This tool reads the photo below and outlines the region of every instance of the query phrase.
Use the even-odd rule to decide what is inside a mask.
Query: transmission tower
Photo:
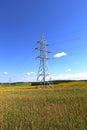
[[[49,60],[49,57],[48,59],[47,54],[51,53],[51,52],[47,50],[47,48],[48,44],[46,43],[44,35],[42,35],[42,39],[39,41],[37,41],[38,45],[38,47],[34,49],[37,50],[41,53],[40,54],[37,58],[41,59],[40,60],[40,63],[37,77],[37,81],[42,82],[40,83],[44,86],[42,87],[46,87],[48,85],[52,87],[52,84],[50,80],[51,80],[49,76],[50,76],[48,70],[47,64],[47,60]]]

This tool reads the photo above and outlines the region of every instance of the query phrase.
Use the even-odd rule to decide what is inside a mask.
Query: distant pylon
[[[39,42],[38,40],[37,42],[39,45],[40,46],[34,49],[37,50],[41,53],[40,54],[37,58],[38,58],[40,59],[40,63],[37,77],[37,80],[39,83],[40,81],[44,88],[45,87],[48,85],[51,87],[52,87],[52,83],[50,77],[50,73],[49,75],[47,64],[47,60],[49,60],[49,58],[47,56],[48,53],[52,53],[51,52],[47,50],[47,48],[48,44],[46,43],[44,34],[43,33],[42,38]]]

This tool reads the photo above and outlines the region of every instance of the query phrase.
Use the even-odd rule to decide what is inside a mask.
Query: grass
[[[52,88],[48,88],[44,89],[40,88],[37,88],[33,86],[33,90],[31,87],[32,86],[8,86],[4,87],[0,86],[0,130],[87,130],[87,83],[85,82],[71,82],[67,83],[61,83],[54,86],[56,87]]]

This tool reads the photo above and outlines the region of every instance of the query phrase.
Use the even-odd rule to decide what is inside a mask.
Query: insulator
[[[38,50],[38,48],[35,48],[35,50]]]

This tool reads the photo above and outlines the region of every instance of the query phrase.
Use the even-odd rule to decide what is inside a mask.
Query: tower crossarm
[[[37,58],[49,60],[51,58],[40,56],[35,57]]]
[[[36,47],[38,48],[35,48],[35,50],[39,50],[43,52],[52,53],[50,51],[43,49],[40,48],[40,47]]]

